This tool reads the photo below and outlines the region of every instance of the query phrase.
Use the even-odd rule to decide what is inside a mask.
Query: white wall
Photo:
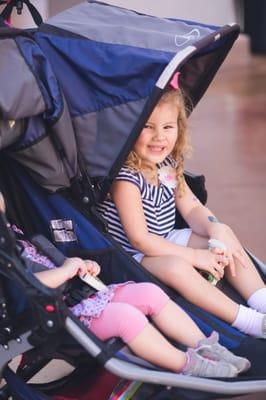
[[[241,23],[241,9],[240,5],[242,0],[156,0],[103,0],[107,3],[117,5],[153,15],[193,20],[200,22],[221,25],[230,22],[236,22]],[[81,2],[83,0],[31,0],[45,20],[50,16],[54,15],[59,12]],[[12,23],[17,27],[25,28],[34,27],[34,24],[26,6],[24,4],[22,16],[18,16],[13,11],[12,18]],[[2,6],[0,10],[4,7]]]
[[[221,25],[230,22],[241,22],[241,16],[240,5],[242,0],[162,0],[103,0],[104,2],[128,8],[149,14],[160,16],[171,17],[193,20],[200,22]],[[49,0],[49,14],[53,15],[60,11],[80,2],[79,0]]]
[[[198,22],[209,23],[220,25],[230,22],[236,22],[237,17],[236,4],[234,0],[159,0],[107,0],[107,3],[129,8],[149,14],[158,15],[156,16],[174,17],[184,19],[194,20]]]
[[[49,15],[51,16],[56,14],[62,11],[63,10],[71,7],[82,2],[82,0],[48,0],[49,6]]]

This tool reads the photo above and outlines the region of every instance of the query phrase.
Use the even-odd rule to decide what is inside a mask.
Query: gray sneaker
[[[217,332],[213,332],[209,337],[200,341],[197,348],[195,349],[197,353],[201,355],[202,357],[210,359],[216,361],[224,361],[235,366],[239,374],[240,373],[245,372],[250,368],[251,364],[248,359],[241,357],[235,355],[225,347],[219,344],[219,336]]]
[[[200,355],[196,349],[190,349],[186,352],[187,358],[187,362],[182,372],[185,375],[201,377],[206,377],[229,378],[236,377],[238,374],[237,368],[230,364],[226,362],[220,361],[215,361],[205,358]]]

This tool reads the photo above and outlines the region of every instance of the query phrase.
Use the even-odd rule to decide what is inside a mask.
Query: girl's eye
[[[170,125],[167,125],[163,128],[166,129],[174,129],[174,126]]]
[[[151,126],[147,124],[145,124],[144,128],[147,129],[151,129]]]

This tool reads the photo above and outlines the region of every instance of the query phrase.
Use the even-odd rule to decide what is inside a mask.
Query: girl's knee
[[[164,306],[168,303],[169,299],[168,295],[157,285],[155,284],[146,282],[138,285],[142,285],[143,295],[147,306],[145,310],[143,310],[146,315],[155,316],[159,313]]]
[[[168,296],[166,294],[161,288],[156,285],[152,283],[146,282],[140,283],[132,283],[118,288],[112,301],[112,303],[122,303],[131,305],[141,311],[145,315],[155,316],[159,313],[162,308],[169,300]]]
[[[128,304],[123,304],[120,314],[120,321],[117,327],[118,328],[118,332],[117,336],[121,338],[125,344],[127,343],[135,338],[145,327],[149,323],[147,319],[143,313],[135,307]]]
[[[131,340],[141,332],[148,323],[147,319],[142,312],[133,306],[129,304],[121,303],[109,303],[105,308],[99,318],[94,318],[91,324],[91,328],[92,332],[102,340],[106,340],[112,337],[119,337],[126,343]]]
[[[136,285],[138,295],[143,296],[145,297],[143,298],[152,297],[152,298],[155,297],[166,296],[165,292],[156,284],[149,282],[143,282],[141,283],[137,283],[137,287]]]

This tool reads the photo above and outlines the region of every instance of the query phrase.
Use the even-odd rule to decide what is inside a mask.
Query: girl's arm
[[[93,276],[97,276],[100,271],[100,266],[96,262],[88,260],[83,260],[74,256],[73,258],[68,258],[61,267],[56,268],[52,269],[48,269],[45,271],[35,273],[35,276],[45,285],[51,288],[56,288],[58,287],[72,278],[76,275],[84,275],[89,272]]]
[[[217,239],[223,242],[227,249],[227,254],[229,258],[229,265],[232,275],[235,276],[235,265],[234,256],[243,266],[247,265],[247,257],[242,246],[230,227],[225,224],[219,222],[217,218],[213,214],[207,207],[203,206],[190,189],[186,183],[185,186],[185,193],[181,198],[176,192],[176,205],[179,211],[192,230],[199,235]]]
[[[222,262],[224,261],[223,257],[212,253],[207,250],[198,250],[174,244],[160,236],[149,232],[147,226],[143,209],[140,192],[137,186],[127,181],[116,181],[112,187],[111,195],[117,209],[122,224],[129,241],[133,247],[147,256],[178,255],[193,265],[204,269],[209,265],[217,265],[218,262]]]
[[[193,232],[201,236],[212,238],[215,225],[218,221],[211,211],[205,206],[201,203],[193,193],[187,184],[185,182],[185,190],[183,196],[180,196],[177,190],[175,198],[176,202],[176,206],[178,210]]]

